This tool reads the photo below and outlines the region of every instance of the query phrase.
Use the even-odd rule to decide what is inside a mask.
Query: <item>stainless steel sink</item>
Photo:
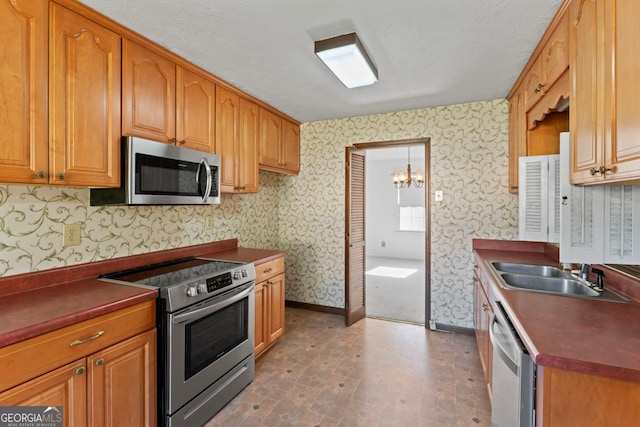
[[[577,280],[567,278],[547,277],[543,277],[530,275],[510,274],[502,274],[501,276],[507,285],[519,288],[545,292],[549,292],[573,295],[578,295],[594,297],[600,297],[600,292]]]
[[[565,277],[569,278],[572,277],[571,273],[552,266],[516,263],[500,262],[493,262],[492,264],[497,271],[508,273],[523,274],[528,275],[548,277]]]
[[[516,289],[576,297],[621,302],[629,302],[627,298],[611,290],[606,288],[601,291],[594,288],[592,284],[577,277],[568,272],[552,266],[520,263],[498,262],[490,262],[489,264],[493,269],[498,279],[498,284],[505,289]]]

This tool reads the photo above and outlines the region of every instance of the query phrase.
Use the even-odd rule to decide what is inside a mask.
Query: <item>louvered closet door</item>
[[[560,165],[561,163],[559,155],[550,155],[549,160],[548,198],[549,207],[548,205],[548,242],[560,242],[560,220],[561,192],[560,187],[561,183],[560,176]]]
[[[606,231],[605,235],[604,258],[604,263],[621,264],[640,264],[640,223],[637,217],[640,213],[640,186],[624,185],[626,186],[612,186],[604,188],[605,196],[605,225]]]
[[[365,303],[365,158],[364,151],[358,151],[348,146],[346,153],[347,168],[346,173],[346,197],[345,228],[346,232],[345,241],[345,308],[346,315],[345,320],[347,327],[366,316]]]
[[[536,156],[520,157],[519,162],[519,239],[522,240],[546,242],[548,237],[548,175],[549,156]]]

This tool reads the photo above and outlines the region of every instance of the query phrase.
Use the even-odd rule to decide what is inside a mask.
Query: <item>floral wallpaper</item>
[[[301,171],[299,177],[260,171],[260,190],[258,194],[224,195],[219,206],[89,207],[89,190],[69,187],[0,185],[0,276],[10,275],[238,237],[241,246],[286,250],[286,300],[344,308],[344,183],[345,147],[355,143],[431,137],[431,191],[440,190],[445,194],[443,202],[432,202],[431,221],[432,321],[463,327],[472,327],[473,286],[472,281],[472,238],[514,239],[518,236],[517,197],[508,193],[507,122],[507,103],[504,99],[474,103],[309,123],[301,125]],[[82,223],[81,245],[62,248],[62,228],[67,223]],[[214,217],[214,229],[205,230],[206,216]]]
[[[0,185],[0,276],[16,274],[192,245],[238,237],[240,246],[266,248],[277,247],[277,205],[272,201],[277,200],[278,173],[260,172],[260,190],[258,194],[235,195],[223,194],[221,204],[209,206],[181,206],[97,207],[89,206],[89,190],[69,187]],[[81,242],[79,246],[62,247],[63,224],[82,223]],[[205,229],[205,216],[213,216],[214,227],[210,230]]]
[[[516,239],[518,231],[517,197],[508,193],[508,105],[505,99],[474,103],[309,123],[301,126],[301,171],[299,176],[282,178],[279,199],[279,245],[288,252],[286,267],[287,282],[286,299],[334,307],[344,307],[344,187],[345,147],[357,143],[431,137],[431,192],[441,190],[445,194],[443,202],[431,202],[431,226],[432,320],[444,324],[466,327],[472,327],[473,289],[473,271],[472,238]]]

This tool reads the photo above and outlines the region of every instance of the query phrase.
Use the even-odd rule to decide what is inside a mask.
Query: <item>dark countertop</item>
[[[0,347],[8,345],[83,321],[140,303],[157,297],[157,291],[104,282],[96,279],[86,279],[78,281],[65,283],[48,287],[0,297]]]
[[[260,249],[238,248],[236,239],[139,255],[12,276],[0,277],[0,348],[5,346],[86,320],[149,300],[157,298],[158,290],[150,290],[137,287],[105,282],[96,278],[102,274],[134,267],[190,256],[250,262],[260,264],[285,255],[284,251]]]
[[[518,242],[504,242],[502,247],[494,241],[474,240],[474,253],[482,261],[479,266],[483,283],[490,282],[492,295],[503,304],[514,326],[537,365],[557,368],[628,381],[640,382],[640,305],[636,302],[622,303],[547,294],[523,290],[507,290],[499,286],[490,268],[486,265],[487,261],[521,262],[535,264],[558,265],[557,254],[538,246],[526,244],[518,247]],[[617,286],[613,279],[607,278],[605,284],[622,291],[627,289]]]

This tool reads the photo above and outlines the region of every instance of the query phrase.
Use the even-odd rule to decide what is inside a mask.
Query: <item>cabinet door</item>
[[[283,335],[285,327],[284,321],[285,321],[284,311],[285,307],[284,300],[285,281],[283,272],[282,273],[268,280],[267,279],[268,291],[268,329],[267,334],[269,344]]]
[[[570,178],[572,184],[600,181],[600,177],[593,177],[590,172],[592,168],[598,169],[603,163],[602,106],[600,83],[603,71],[603,58],[600,50],[601,38],[599,27],[604,11],[603,1],[574,1],[570,6],[570,70],[572,78],[570,118],[571,138],[571,151]]]
[[[122,134],[141,137],[167,143],[175,143],[175,101],[176,67],[174,63],[164,57],[123,38],[122,43]]]
[[[49,102],[50,112],[50,154],[49,165],[51,183],[85,186],[116,187],[120,185],[120,63],[120,37],[107,29],[53,2],[51,7],[50,72]]]
[[[524,106],[524,97],[522,87],[520,87],[509,101],[509,116],[508,114],[509,126],[509,193],[518,193],[519,187],[518,172],[519,156],[527,156],[526,147],[526,124]]]
[[[73,362],[6,391],[0,394],[0,406],[63,406],[62,415],[63,425],[67,427],[86,427],[86,377],[85,373],[86,369],[85,358],[78,361]]]
[[[280,152],[281,146],[281,137],[282,119],[275,114],[267,110],[261,108],[259,113],[260,117],[259,157],[259,165],[280,169],[281,165],[281,156]]]
[[[239,114],[238,141],[236,154],[237,184],[237,190],[246,193],[257,193],[259,180],[258,171],[258,144],[259,122],[259,107],[254,103],[241,98],[239,105]]]
[[[105,349],[87,358],[88,372],[88,406],[89,410],[88,425],[93,427],[102,426],[138,426],[152,427],[156,425],[156,330],[153,329]]]
[[[566,11],[559,21],[557,26],[553,31],[541,53],[542,71],[542,77],[544,84],[545,93],[558,79],[566,71],[569,66],[569,15]]]
[[[0,0],[0,18],[3,26],[2,41],[0,45],[0,98],[0,127],[3,131],[0,140],[0,182],[33,183],[48,183],[48,142],[47,101],[48,3],[44,1],[22,0]]]
[[[178,143],[186,147],[211,153],[215,152],[215,84],[197,74],[178,66],[176,70],[176,138]]]
[[[283,170],[291,173],[298,174],[300,169],[300,135],[299,126],[284,119],[282,121],[282,148],[281,146],[282,166]]]
[[[268,344],[267,341],[266,327],[267,323],[265,318],[268,307],[266,306],[267,298],[266,293],[265,282],[256,283],[255,290],[255,320],[254,343],[254,352],[256,357],[265,350]]]
[[[542,72],[542,61],[539,56],[526,75],[523,82],[524,90],[524,95],[525,111],[529,111],[542,96],[544,87]]]
[[[235,164],[237,137],[237,127],[239,115],[239,105],[240,99],[238,95],[218,86],[216,89],[216,126],[215,151],[220,157],[221,191],[227,193],[234,192],[236,184]]]
[[[636,0],[607,0],[607,22],[605,28],[605,86],[604,90],[605,108],[605,123],[608,128],[605,135],[606,140],[605,145],[606,149],[604,166],[612,170],[604,175],[608,182],[640,178],[640,140],[639,136],[640,120],[640,83],[638,79],[640,72],[640,61],[638,57],[638,40],[640,40],[640,26],[637,21],[640,16],[640,2]],[[572,109],[574,104],[572,99]]]

